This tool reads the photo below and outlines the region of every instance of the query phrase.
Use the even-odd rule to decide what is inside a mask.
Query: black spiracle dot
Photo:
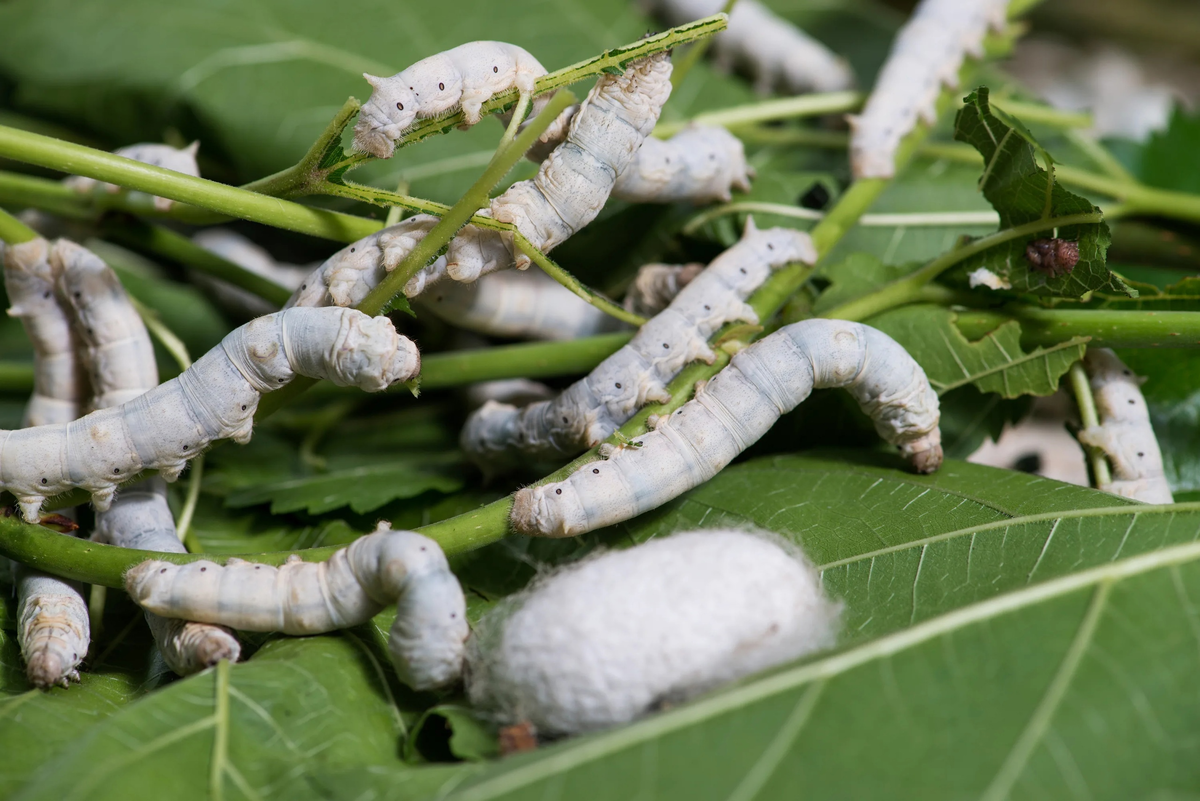
[[[569,423],[569,421],[568,417],[564,416],[563,415],[562,422],[565,424]]]
[[[494,73],[498,73],[498,66],[493,66],[493,71]]]
[[[307,286],[306,282],[305,284],[301,284],[300,289],[303,290],[301,291],[306,290]]]
[[[186,444],[182,446],[182,450],[185,451],[185,452],[189,450],[191,446],[187,444]]]
[[[774,250],[774,246],[773,244],[768,242],[767,245],[767,249],[770,250]]]
[[[396,102],[396,107],[397,109],[402,111],[404,108],[403,104],[400,102]]]
[[[747,274],[747,272],[746,268],[742,267],[741,269],[740,267],[740,273],[745,274]]]
[[[427,547],[423,546],[419,548],[421,552],[425,552]]]
[[[556,489],[556,495],[560,495],[562,494],[562,490],[560,489]]]
[[[201,567],[200,570],[200,572],[206,572],[207,568],[205,567]]]
[[[451,619],[456,619],[457,617],[457,613],[452,612],[450,615]]]
[[[255,570],[260,570],[262,566],[260,565],[255,565]]]
[[[592,472],[598,475],[600,471],[599,470],[598,468],[594,468]]]
[[[615,388],[620,389],[622,389],[622,385],[620,382],[616,382],[615,384]]]
[[[52,293],[50,291],[46,291],[43,295],[43,299],[47,299],[50,298]]]
[[[1129,399],[1128,402],[1129,405],[1136,405],[1136,401],[1133,399]]]
[[[164,568],[160,569],[160,574],[164,574],[167,572],[167,568]]]
[[[1137,455],[1140,458],[1144,458],[1144,452],[1138,452]]]
[[[356,248],[351,246],[350,251],[352,253],[356,252]]]
[[[246,411],[248,407],[246,407],[248,406],[243,404],[242,406],[241,404],[241,409],[242,411]]]
[[[663,343],[663,348],[665,349],[669,349],[669,343]]]
[[[114,468],[113,472],[114,474],[118,474],[120,473],[120,469],[118,468]]]
[[[444,83],[440,82],[439,83],[439,90],[444,90],[445,86],[444,87]]]
[[[43,477],[41,480],[41,484],[45,485],[48,484],[48,479]]]
[[[73,295],[76,299],[81,298],[82,294],[80,291],[75,291]]]
[[[704,308],[705,311],[711,311],[711,307],[709,304],[705,304],[703,308]]]

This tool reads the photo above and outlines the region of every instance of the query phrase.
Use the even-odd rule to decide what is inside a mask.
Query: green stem
[[[138,162],[116,155],[36,134],[0,126],[0,156],[72,174],[81,175],[218,212],[222,214],[328,239],[350,242],[370,234],[379,228],[379,222],[314,208]]]
[[[842,304],[823,313],[822,317],[853,320],[862,320],[893,307],[911,302],[924,286],[950,268],[976,255],[1011,241],[1025,238],[1033,234],[1066,226],[1101,223],[1104,216],[1098,212],[1040,219],[1004,230],[972,241],[963,246],[943,254],[915,272],[894,281],[868,294]]]
[[[0,199],[11,206],[36,208],[65,218],[83,220],[97,220],[107,211],[120,211],[152,218],[170,219],[181,223],[205,225],[226,222],[230,217],[193,206],[175,203],[166,212],[156,207],[151,196],[137,192],[110,193],[106,191],[79,192],[67,186],[61,181],[9,172],[0,172]]]
[[[1091,113],[1061,110],[1044,104],[1025,102],[1001,96],[996,96],[991,99],[992,104],[1002,111],[1027,123],[1035,123],[1062,129],[1084,129],[1092,127],[1094,122]]]
[[[129,299],[151,335],[159,342],[179,366],[180,372],[185,371],[191,366],[192,362],[186,346],[180,338],[163,323],[158,313],[135,298],[131,297]]]
[[[177,528],[177,536],[184,545],[189,553],[199,553],[203,551],[202,545],[192,530],[191,526],[198,503],[203,477],[205,456],[201,454],[190,462],[187,490],[183,506],[178,517]]]
[[[655,137],[666,138],[692,125],[722,126],[731,128],[747,126],[762,122],[846,112],[855,110],[860,107],[864,99],[863,93],[851,91],[825,92],[762,101],[700,114],[688,120],[658,124],[654,131]]]
[[[33,387],[34,370],[32,364],[27,362],[0,362],[0,392],[23,395],[27,394],[32,391]]]
[[[125,220],[119,225],[105,226],[104,233],[107,238],[142,251],[147,251],[174,261],[189,268],[221,280],[245,290],[278,306],[282,306],[291,296],[291,291],[270,280],[201,247],[190,239],[163,226]]]
[[[31,241],[39,237],[38,233],[15,217],[4,210],[0,208],[0,240],[7,244],[13,245]]]
[[[506,130],[497,146],[493,159],[499,156],[514,140],[530,108],[533,96],[529,94],[521,94]]]
[[[534,96],[538,97],[606,72],[617,70],[623,71],[629,62],[714,35],[726,27],[727,19],[724,14],[716,14],[642,39],[637,42],[610,50],[592,58],[544,75],[535,82]],[[463,115],[460,110],[443,116],[419,121],[394,145],[397,150],[436,135],[448,132],[463,122]],[[519,93],[515,88],[495,95],[482,105],[481,112],[484,116],[507,110],[517,102]],[[330,171],[345,171],[373,159],[369,154],[355,153],[330,166]]]
[[[1073,363],[1069,371],[1069,380],[1076,398],[1083,428],[1098,427],[1100,423],[1088,376],[1081,361]],[[1097,488],[1111,484],[1112,479],[1109,464],[1103,451],[1080,443],[1088,455],[1094,481]]]
[[[704,55],[713,41],[713,38],[705,38],[690,47],[681,59],[680,58],[674,67],[671,78],[672,89],[677,90],[686,77]],[[727,0],[720,12],[727,16],[731,13],[738,0]]]
[[[578,280],[575,276],[558,265],[514,228],[513,235],[515,245],[548,275],[577,296],[610,316],[635,326],[641,326],[646,322],[646,318],[629,311],[593,290]]]
[[[1010,304],[999,311],[983,310],[960,311],[957,315],[957,325],[964,335],[972,340],[979,339],[1009,320],[1019,320],[1022,329],[1021,342],[1023,346],[1050,346],[1078,337],[1090,337],[1089,346],[1119,348],[1200,348],[1200,313],[1180,311],[1105,310],[1049,309],[1019,304]]]
[[[423,390],[448,388],[477,382],[518,377],[543,378],[583,373],[593,368],[631,339],[634,332],[620,332],[562,342],[530,343],[433,354],[423,358],[421,384]]]

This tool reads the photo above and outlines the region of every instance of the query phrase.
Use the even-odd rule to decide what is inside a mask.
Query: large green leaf
[[[1146,184],[1167,189],[1196,193],[1200,191],[1200,117],[1177,104],[1166,130],[1153,132],[1141,149],[1140,160],[1140,177]]]
[[[272,640],[248,662],[230,667],[227,683],[218,681],[217,670],[208,670],[129,705],[71,743],[33,776],[18,797],[32,799],[161,797],[182,798],[211,797],[213,784],[219,782],[227,797],[291,797],[306,771],[362,764],[399,765],[397,740],[412,721],[410,696],[397,696],[388,680],[389,669],[352,634],[347,636]]]
[[[1083,355],[1086,339],[1075,339],[1056,345],[1025,352],[1020,345],[1020,324],[1016,321],[1008,321],[976,342],[969,341],[954,324],[955,312],[940,306],[917,304],[896,309],[871,318],[868,323],[895,338],[922,366],[934,388],[940,393],[969,383],[985,392],[995,392],[1008,399],[1026,394],[1049,395],[1057,390],[1060,377]]]
[[[1090,201],[1066,189],[1039,162],[1049,165],[1049,157],[1018,122],[1004,119],[990,108],[987,87],[982,87],[967,97],[956,121],[955,138],[970,143],[983,155],[985,162],[979,188],[999,214],[1001,230],[1048,218],[1091,213],[1099,211]],[[1077,265],[1066,275],[1052,278],[1031,269],[1023,254],[1030,240],[1052,235],[1048,232],[1011,241],[990,249],[965,262],[966,270],[985,267],[1005,279],[1017,290],[1060,296],[1077,297],[1089,291],[1106,288],[1114,292],[1125,292],[1125,285],[1107,269],[1105,257],[1110,238],[1107,225],[1102,223],[1064,226],[1056,232],[1058,237],[1078,241],[1080,257]]]

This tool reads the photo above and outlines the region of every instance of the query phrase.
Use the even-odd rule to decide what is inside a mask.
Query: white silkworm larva
[[[629,722],[666,704],[677,703],[731,681],[833,645],[840,606],[825,598],[817,573],[799,550],[774,538],[730,529],[675,533],[626,550],[608,552],[537,579],[531,589],[501,604],[478,623],[468,645],[466,674],[469,699],[507,724],[529,722],[542,734],[575,734]]]
[[[680,290],[700,274],[704,268],[704,264],[694,263],[683,265],[655,264],[646,264],[640,268],[624,299],[624,307],[629,311],[644,316],[651,316],[663,311],[678,294]]]
[[[812,319],[789,325],[734,355],[730,365],[697,390],[695,397],[630,446],[616,449],[607,460],[587,463],[563,481],[522,489],[516,493],[511,520],[517,532],[545,536],[573,536],[635,517],[709,480],[770,429],[779,418],[807,398],[813,388],[845,387],[856,399],[884,439],[898,446],[919,472],[933,472],[941,463],[938,399],[921,368],[902,347],[885,334],[864,325],[836,320]]]
[[[989,27],[999,29],[1005,22],[1008,0],[922,0],[898,35],[861,114],[848,116],[851,126],[850,156],[855,178],[889,178],[894,176],[896,151],[902,138],[913,129],[919,119],[931,124],[936,120],[936,101],[943,85],[953,87],[957,85],[958,73],[965,55],[981,55],[982,41]]]
[[[469,416],[459,441],[464,450],[485,472],[496,473],[528,459],[555,459],[571,456],[604,440],[648,402],[666,402],[671,398],[665,386],[690,362],[698,359],[710,363],[716,358],[707,341],[724,324],[735,321],[758,323],[757,315],[744,301],[775,269],[794,262],[815,263],[816,253],[808,234],[787,228],[757,229],[749,221],[742,239],[685,286],[665,310],[648,321],[630,342],[602,362],[596,369],[554,399],[520,408],[491,401]]]
[[[442,283],[417,298],[420,306],[463,329],[492,336],[536,340],[569,340],[621,329],[625,324],[583,300],[539,270],[507,271],[483,276],[475,284]]]
[[[197,161],[199,142],[195,141],[186,147],[178,149],[166,144],[142,143],[113,150],[114,155],[121,156],[147,165],[159,167],[195,177],[199,177],[200,173]],[[82,176],[71,176],[63,181],[68,186],[80,192],[92,192],[99,182],[110,194],[120,191],[121,187]],[[174,201],[166,198],[154,197],[155,208],[164,212],[170,209]]]
[[[517,183],[492,201],[489,216],[512,224],[539,249],[547,252],[592,221],[607,200],[619,173],[627,168],[644,139],[651,132],[670,91],[671,65],[667,53],[633,61],[621,75],[603,74],[571,121],[565,140],[543,162],[535,178]],[[439,220],[422,213],[360,240],[333,255],[308,277],[287,306],[355,305],[410,253]],[[411,298],[447,276],[456,281],[471,282],[485,274],[515,267],[522,270],[530,264],[527,256],[517,253],[511,236],[504,232],[467,225],[451,240],[446,254],[416,274],[405,286],[404,293]]]
[[[716,201],[728,202],[732,197],[731,190],[748,191],[754,173],[747,163],[742,142],[722,127],[694,126],[686,129],[667,140],[647,138],[637,152],[635,160],[619,174],[612,192],[613,196],[629,202],[660,203],[683,201],[700,204]]]
[[[1165,475],[1161,452],[1150,420],[1148,407],[1140,389],[1143,379],[1133,374],[1111,349],[1089,347],[1084,358],[1101,425],[1084,428],[1077,437],[1083,444],[1099,448],[1108,456],[1113,470],[1113,481],[1100,489],[1119,495],[1155,504],[1170,504],[1175,501]]]
[[[730,12],[727,28],[715,37],[711,50],[718,67],[727,69],[741,65],[754,80],[755,90],[764,94],[776,89],[789,94],[838,91],[854,87],[854,77],[846,61],[788,21],[778,16],[756,0],[739,0]],[[670,25],[678,25],[720,12],[724,6],[724,0],[641,0],[643,8]]]
[[[52,247],[50,259],[59,272],[59,291],[74,315],[74,327],[83,342],[83,360],[89,369],[96,408],[115,406],[140,396],[159,384],[151,339],[136,310],[114,272],[100,259],[84,247],[61,239]],[[107,511],[97,511],[93,539],[122,547],[178,553],[186,552],[177,535],[174,520],[167,502],[166,484],[160,477],[153,477],[123,490]],[[180,675],[188,675],[225,659],[237,661],[241,647],[233,633],[221,626],[162,620],[148,613],[146,618],[167,666]]]
[[[397,603],[397,616],[389,637],[389,652],[402,680],[417,690],[449,684],[459,678],[468,630],[464,595],[437,542],[416,533],[390,530],[383,522],[374,534],[360,538],[322,563],[301,562],[296,556],[279,568],[232,559],[223,566],[204,560],[181,566],[157,561],[144,562],[126,573],[126,588],[140,606],[159,615],[223,624],[245,630],[304,635],[321,633],[365,623],[389,604]]]
[[[34,523],[44,498],[79,486],[90,492],[97,510],[108,509],[118,484],[144,469],[156,469],[169,481],[176,479],[190,459],[216,439],[230,438],[242,444],[250,439],[254,413],[262,394],[283,386],[298,375],[328,379],[339,385],[378,391],[418,373],[420,361],[415,345],[398,334],[386,318],[373,318],[351,309],[291,309],[257,319],[237,329],[181,375],[120,406],[99,410],[68,424],[0,432],[0,486],[16,495],[25,519]]]
[[[87,380],[76,356],[78,339],[66,310],[60,305],[56,291],[57,271],[50,261],[51,245],[46,239],[39,239],[8,246],[4,252],[4,278],[11,306],[8,313],[21,320],[34,351],[34,389],[22,425],[35,426],[69,422],[77,417],[87,393]]]
[[[496,94],[515,88],[522,94],[533,94],[535,81],[548,72],[534,56],[518,46],[498,41],[474,41],[423,59],[391,77],[363,76],[373,88],[371,96],[361,109],[354,131],[354,148],[381,158],[391,158],[396,142],[417,120],[437,116],[461,107],[465,126],[476,125],[481,119],[481,106]],[[529,116],[538,114],[550,97],[544,96],[535,100]],[[542,138],[552,138],[557,134],[549,130]]]
[[[86,378],[77,358],[75,330],[55,291],[57,272],[50,260],[50,244],[42,238],[9,246],[4,251],[4,282],[11,306],[10,313],[21,320],[34,349],[34,392],[25,414],[26,425],[50,425],[70,422],[78,416],[86,389]],[[79,680],[78,666],[86,654],[90,641],[90,619],[81,586],[18,564],[14,573],[18,602],[18,640],[30,682],[41,689],[56,685],[67,686],[71,680]]]

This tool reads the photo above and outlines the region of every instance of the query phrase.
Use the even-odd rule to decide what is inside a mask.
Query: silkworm
[[[517,183],[493,200],[487,215],[512,224],[537,248],[547,252],[592,221],[606,202],[619,173],[625,169],[657,121],[659,112],[669,95],[671,64],[665,53],[631,62],[621,75],[603,74],[571,121],[566,138],[542,164],[535,178]],[[439,220],[435,216],[419,214],[349,245],[322,264],[304,283],[287,306],[355,305],[410,253]],[[403,289],[407,297],[415,297],[445,277],[461,282],[471,282],[486,274],[514,267],[525,269],[531,260],[516,251],[512,236],[504,232],[467,225],[451,240],[446,254],[414,275]]]
[[[756,91],[765,94],[776,89],[789,94],[836,91],[854,87],[854,77],[846,61],[788,21],[778,16],[756,0],[738,0],[730,12],[727,28],[713,39],[711,52],[718,67],[726,70],[740,66],[752,77]],[[674,26],[720,12],[726,4],[721,0],[641,0],[642,9],[657,16],[666,24]]]
[[[1032,240],[1026,247],[1025,256],[1031,268],[1052,278],[1056,278],[1070,273],[1078,263],[1080,255],[1078,242],[1056,238]]]
[[[759,230],[750,221],[741,240],[720,256],[681,290],[665,310],[648,321],[631,341],[554,399],[521,408],[490,402],[469,416],[459,442],[465,451],[485,472],[494,473],[530,459],[555,459],[571,456],[602,441],[648,402],[665,402],[671,398],[665,386],[685,365],[697,359],[710,363],[716,358],[707,341],[722,325],[733,321],[758,322],[758,316],[744,301],[777,268],[793,262],[815,263],[816,253],[807,234],[786,228]]]
[[[735,355],[728,366],[696,391],[695,397],[629,446],[617,448],[606,461],[588,462],[564,480],[517,491],[510,521],[517,532],[543,536],[572,536],[623,521],[656,507],[713,477],[774,425],[781,415],[797,407],[815,388],[844,387],[853,395],[885,441],[896,444],[919,472],[932,472],[941,464],[938,399],[921,368],[899,344],[879,331],[860,324],[836,320],[810,319],[784,327]]]
[[[242,444],[250,439],[255,409],[262,394],[284,386],[297,375],[328,379],[339,385],[353,385],[368,391],[378,391],[397,381],[410,379],[419,370],[419,355],[413,343],[397,334],[387,318],[374,318],[350,309],[292,309],[259,318],[231,332],[222,342],[181,375],[120,406],[95,411],[70,423],[0,433],[0,486],[16,495],[26,521],[35,522],[44,498],[79,486],[89,492],[98,511],[109,509],[117,485],[144,469],[157,469],[169,482],[179,476],[187,462],[215,439],[230,438]]]
[[[57,273],[50,261],[51,244],[46,240],[40,238],[27,242],[8,246],[4,251],[4,278],[10,304],[9,314],[21,321],[34,350],[34,389],[23,420],[24,427],[69,422],[77,417],[88,391],[86,376],[76,356],[79,341],[65,309],[60,305],[56,291]]]
[[[77,356],[78,338],[56,292],[57,271],[50,259],[50,243],[41,238],[4,248],[4,282],[11,306],[10,314],[20,319],[34,349],[34,391],[25,413],[25,426],[66,424],[78,417],[88,383]],[[90,624],[87,604],[81,586],[18,564],[14,572],[18,604],[17,636],[29,681],[37,687],[46,688],[79,680],[78,666],[87,653],[90,641]]]
[[[50,261],[57,268],[59,290],[73,316],[73,327],[82,341],[82,362],[87,366],[94,393],[92,404],[97,409],[120,405],[141,395],[158,385],[158,373],[150,337],[137,311],[113,270],[91,251],[67,240],[58,240],[52,247]],[[166,483],[157,476],[123,489],[107,511],[97,511],[93,539],[122,547],[177,553],[187,552],[177,536],[174,519],[167,502]],[[223,659],[238,660],[241,647],[233,633],[223,627],[160,619],[148,614],[146,619],[165,662],[178,675],[190,675]]]
[[[417,690],[450,684],[460,676],[468,627],[463,593],[436,541],[409,531],[391,531],[387,523],[380,523],[375,533],[360,538],[321,563],[302,562],[296,555],[279,568],[230,558],[224,567],[208,560],[179,565],[151,560],[137,565],[126,574],[125,583],[130,596],[145,609],[165,617],[185,618],[247,630],[302,635],[318,634],[365,623],[393,602],[398,612],[389,637],[389,652],[401,679]]]
[[[148,143],[141,143],[117,149],[112,154],[150,165],[195,177],[201,176],[196,158],[200,142],[196,141],[185,147],[178,149],[166,144]],[[99,183],[108,193],[117,193],[122,187],[82,176],[71,176],[63,181],[67,186],[81,193],[91,193]],[[169,211],[175,201],[160,197],[154,197],[154,206],[161,211]]]
[[[1132,373],[1112,350],[1104,348],[1088,348],[1084,360],[1100,421],[1099,425],[1083,429],[1078,436],[1082,443],[1103,450],[1112,465],[1113,481],[1099,489],[1154,504],[1169,504],[1174,502],[1170,487],[1165,476],[1161,453],[1150,419],[1147,404],[1140,390],[1142,379]]]
[[[617,198],[631,202],[663,203],[681,201],[698,204],[716,201],[728,202],[732,197],[731,190],[749,191],[753,171],[747,163],[742,142],[723,128],[695,126],[685,129],[668,140],[646,138],[633,163],[618,175],[612,194]]]
[[[679,291],[702,272],[704,265],[699,263],[691,263],[684,265],[654,264],[643,265],[639,270],[624,300],[624,307],[629,311],[644,316],[650,316],[660,313],[678,295]]]
[[[545,274],[539,271],[509,271],[485,275],[473,284],[442,283],[418,298],[419,305],[461,328],[485,335],[521,339],[563,341],[618,330],[626,325],[578,297]]]
[[[731,530],[707,530],[672,534],[626,550],[605,553],[536,580],[532,588],[491,611],[479,622],[467,648],[467,688],[470,701],[506,723],[530,722],[539,734],[561,735],[587,732],[629,722],[667,704],[677,703],[731,681],[833,645],[840,606],[825,598],[817,573],[799,550],[772,537]]]
[[[360,110],[354,133],[354,148],[381,158],[390,158],[394,154],[395,143],[417,120],[437,116],[461,107],[464,117],[464,127],[473,126],[481,120],[481,106],[495,95],[515,88],[522,94],[531,95],[535,90],[535,80],[548,72],[536,58],[519,46],[497,41],[474,41],[420,60],[392,77],[363,76],[373,88],[372,94]],[[529,116],[535,116],[550,99],[547,95],[535,100]]]
[[[889,178],[894,176],[896,151],[902,138],[913,129],[919,119],[931,125],[936,120],[936,102],[942,87],[957,87],[958,73],[965,55],[981,56],[983,38],[989,28],[1001,29],[1005,22],[1008,0],[922,0],[898,35],[861,114],[848,116],[851,127],[850,156],[855,178]]]

